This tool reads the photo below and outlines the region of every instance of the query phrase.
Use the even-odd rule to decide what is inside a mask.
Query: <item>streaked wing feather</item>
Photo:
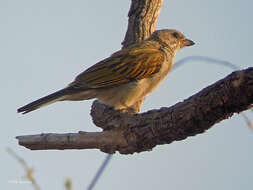
[[[134,49],[130,51],[125,49],[122,50],[115,53],[110,57],[94,65],[76,77],[76,78],[73,84],[78,84],[79,87],[82,83],[85,87],[94,88],[100,88],[113,86],[123,84],[128,82],[132,80],[138,80],[149,77],[160,70],[162,64],[164,60],[164,54],[160,51],[156,49]]]

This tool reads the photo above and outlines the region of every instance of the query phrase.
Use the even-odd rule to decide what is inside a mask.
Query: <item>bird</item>
[[[180,49],[187,46],[191,46],[195,44],[192,40],[186,38],[180,31],[173,29],[164,29],[154,31],[146,40],[133,44],[114,53],[108,57],[90,67],[77,76],[71,83],[64,88],[49,95],[41,98],[17,109],[17,112],[25,114],[47,105],[60,101],[78,101],[91,99],[95,98],[116,110],[131,113],[138,113],[142,102],[146,97],[149,94],[157,88],[163,79],[167,76],[173,65],[176,52]]]

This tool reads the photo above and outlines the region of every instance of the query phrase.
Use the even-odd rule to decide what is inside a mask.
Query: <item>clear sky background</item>
[[[11,183],[14,181],[20,181],[24,175],[23,169],[17,161],[7,154],[6,147],[11,147],[14,151],[25,159],[29,165],[35,169],[35,176],[42,190],[49,189],[64,189],[63,184],[66,176],[73,180],[73,190],[81,190],[87,187],[106,155],[98,150],[31,151],[18,145],[15,136],[21,135],[56,132],[98,131],[92,122],[89,114],[92,101],[57,103],[26,115],[22,115],[15,113],[17,108],[27,103],[64,87],[73,80],[75,76],[90,66],[120,49],[127,27],[127,15],[131,0],[112,1],[50,0],[37,1],[31,0],[0,0],[0,78],[2,83],[1,94],[1,117],[0,152],[1,158],[0,185],[1,189],[33,190],[30,184]],[[154,190],[152,189],[202,190],[225,189],[236,190],[240,189],[249,190],[253,189],[253,149],[253,133],[245,123],[242,116],[235,114],[232,118],[221,122],[203,134],[170,144],[155,147],[152,152],[147,152],[131,155],[125,155],[115,154],[107,169],[94,189],[119,189],[123,190],[136,189]],[[179,0],[175,1],[164,0],[157,25],[157,29],[172,28],[180,30],[189,38],[196,42],[195,46],[183,49],[176,55],[176,60],[192,55],[207,56],[231,62],[241,68],[247,68],[252,65],[253,59],[252,49],[253,39],[252,11],[253,1],[247,0]],[[142,111],[172,105],[183,100],[207,86],[231,73],[232,69],[221,66],[197,61],[188,63],[172,72],[162,84],[160,88],[147,98],[142,107]],[[253,119],[251,112],[245,112],[249,117]]]

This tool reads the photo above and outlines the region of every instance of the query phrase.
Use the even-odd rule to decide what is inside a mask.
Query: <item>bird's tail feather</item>
[[[24,106],[19,108],[17,111],[18,113],[21,112],[22,114],[26,114],[27,113],[35,110],[43,106],[45,106],[53,103],[59,101],[64,100],[65,95],[67,95],[67,93],[68,89],[66,88],[63,89],[58,91],[47,96],[41,98]]]

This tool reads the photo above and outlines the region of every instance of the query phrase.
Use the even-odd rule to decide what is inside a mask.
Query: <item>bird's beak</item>
[[[185,40],[182,40],[181,44],[181,48],[187,46],[191,46],[195,44],[192,40],[187,39],[183,39]]]

